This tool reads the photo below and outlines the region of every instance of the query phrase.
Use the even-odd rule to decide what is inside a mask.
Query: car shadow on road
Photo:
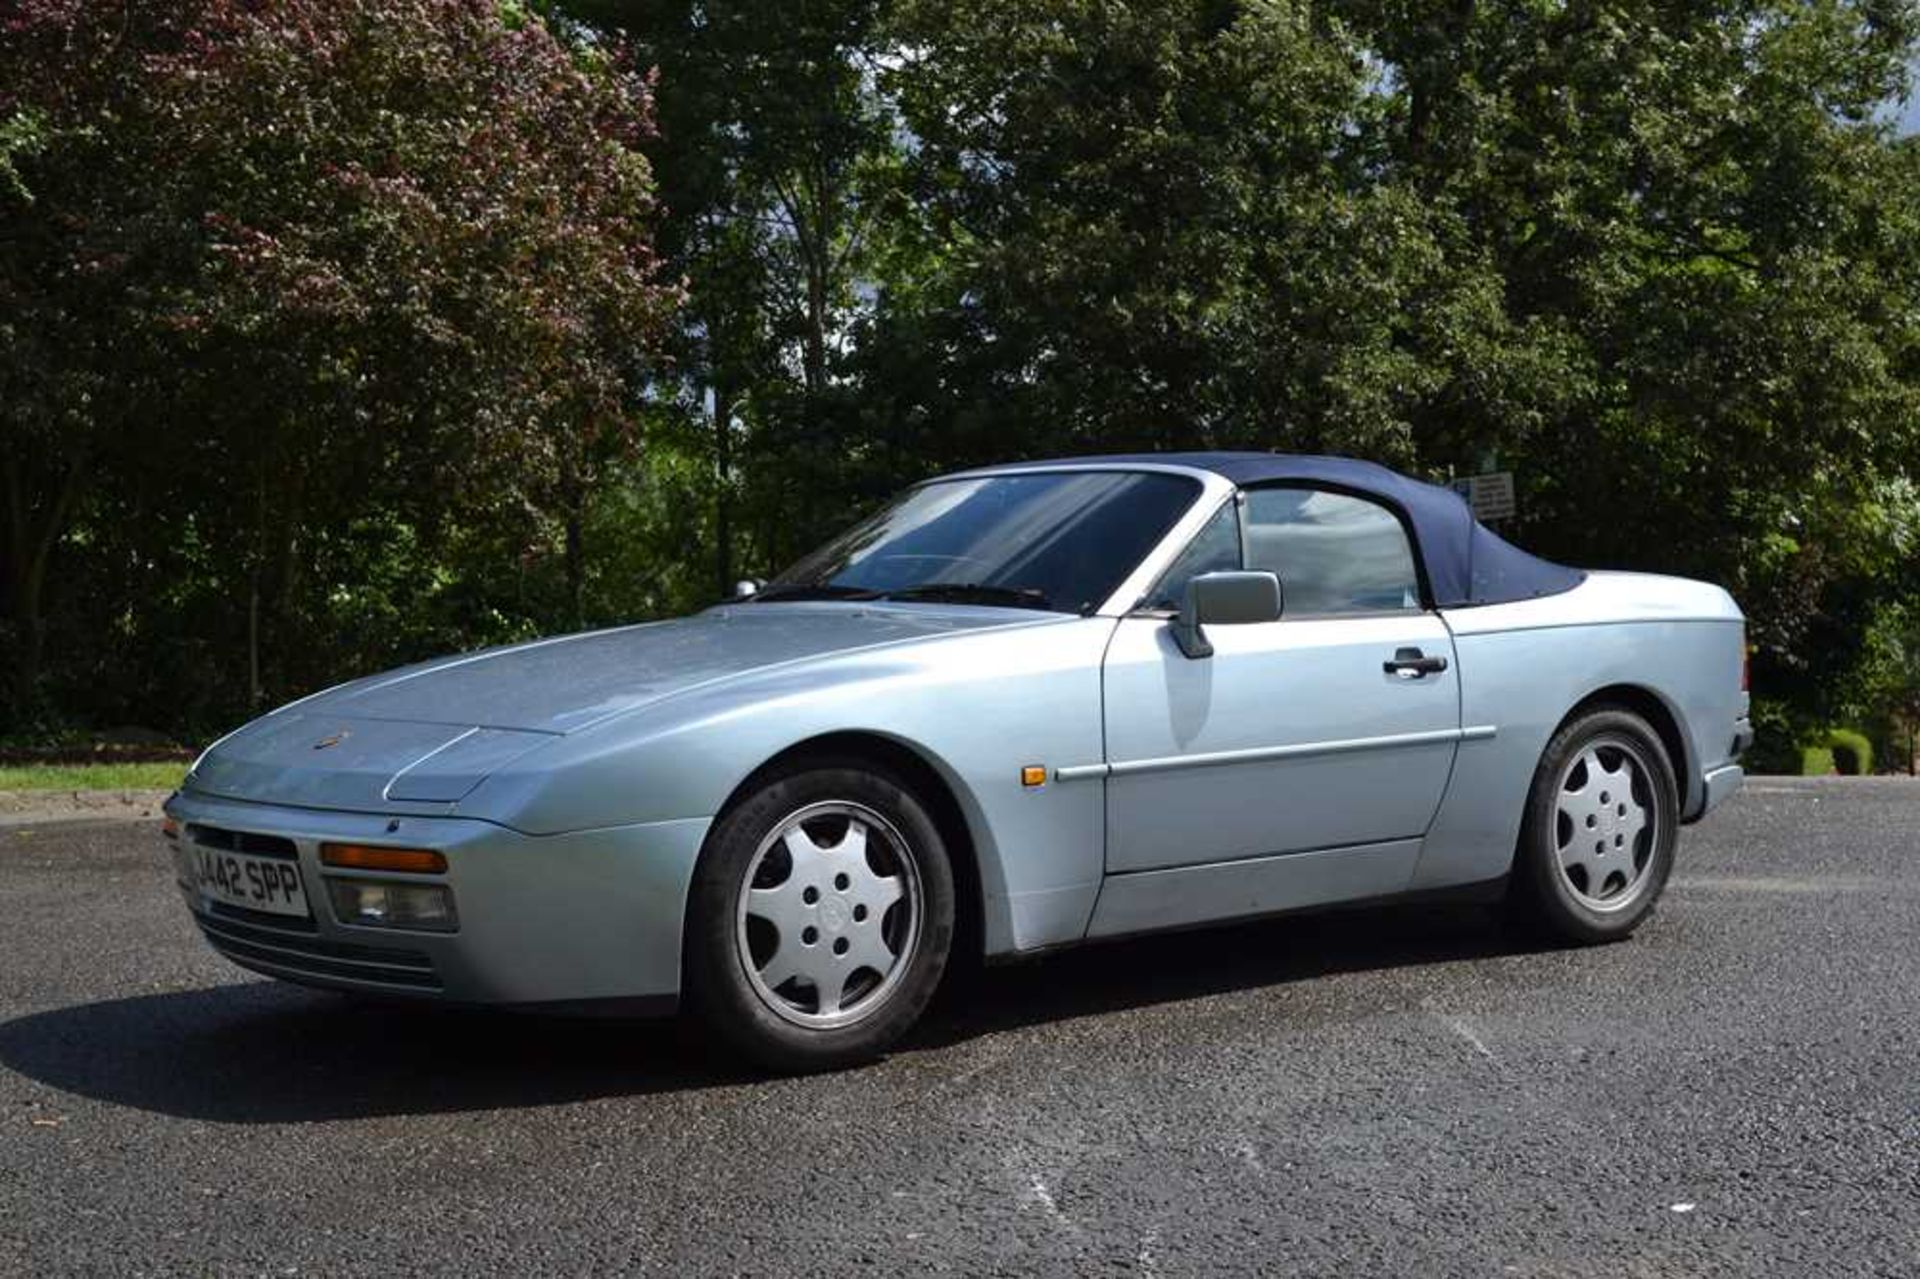
[[[273,1124],[524,1107],[751,1084],[762,1079],[684,1021],[606,1021],[361,1003],[277,982],[244,983],[90,1003],[35,1013],[0,1024],[0,1066],[68,1093],[165,1114],[213,1122]],[[1531,946],[1470,909],[1420,910],[1402,907],[1298,918],[1104,944],[1016,965],[966,972],[901,1050],[915,1058],[996,1031],[1355,972],[1523,954]]]
[[[234,1123],[285,1123],[536,1106],[746,1082],[755,1078],[676,1020],[628,1021],[554,1017],[364,1002],[275,982],[248,982],[84,1004],[27,1015],[0,1025],[0,1064],[34,1080],[85,1097],[188,1118]]]
[[[1402,969],[1553,951],[1559,947],[1499,922],[1496,912],[1485,907],[1398,905],[1351,908],[1093,944],[1030,960],[963,973],[943,991],[911,1046],[940,1047],[1008,1029],[1305,982],[1347,973]],[[1375,994],[1358,995],[1371,1008]]]

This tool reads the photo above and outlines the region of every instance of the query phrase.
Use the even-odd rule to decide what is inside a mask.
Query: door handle
[[[1404,647],[1397,650],[1393,658],[1383,663],[1383,670],[1402,679],[1415,679],[1447,670],[1448,662],[1444,656],[1425,656],[1418,647]]]

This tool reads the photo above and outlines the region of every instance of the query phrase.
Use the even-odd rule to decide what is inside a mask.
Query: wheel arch
[[[955,953],[977,958],[985,954],[989,897],[982,838],[976,834],[977,806],[969,807],[971,796],[946,764],[916,743],[872,730],[845,730],[819,734],[788,745],[758,765],[732,789],[718,811],[724,813],[754,791],[769,775],[809,760],[866,762],[898,776],[927,807],[948,848],[955,882],[956,920]]]
[[[1695,809],[1699,784],[1691,745],[1678,713],[1664,696],[1646,685],[1616,683],[1591,691],[1572,707],[1549,734],[1549,740],[1569,723],[1583,714],[1605,707],[1613,707],[1636,713],[1653,728],[1668,756],[1679,792],[1681,818]]]

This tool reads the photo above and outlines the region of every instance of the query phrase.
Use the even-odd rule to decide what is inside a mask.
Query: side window
[[[1246,507],[1248,569],[1275,571],[1283,585],[1286,612],[1290,615],[1318,615],[1411,610],[1420,608],[1418,573],[1405,530],[1393,513],[1377,503],[1335,492],[1306,488],[1266,488],[1249,491]]]
[[[1187,583],[1194,577],[1209,572],[1235,570],[1241,567],[1240,526],[1237,512],[1238,502],[1229,500],[1193,539],[1150,593],[1142,607],[1157,610],[1178,610],[1183,600]]]

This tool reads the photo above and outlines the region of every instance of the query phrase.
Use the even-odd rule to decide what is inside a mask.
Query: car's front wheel
[[[719,818],[697,868],[690,896],[686,956],[688,996],[695,1010],[712,1028],[755,1061],[778,1070],[819,1070],[850,1064],[880,1054],[915,1022],[932,998],[946,964],[954,929],[954,884],[945,846],[927,809],[906,786],[884,772],[864,765],[835,763],[789,769],[769,777]]]
[[[1529,797],[1515,867],[1513,894],[1522,919],[1563,940],[1581,943],[1601,942],[1628,936],[1651,912],[1672,867],[1678,824],[1678,794],[1673,769],[1660,739],[1643,718],[1624,709],[1602,708],[1579,716],[1555,732],[1540,760]]]

